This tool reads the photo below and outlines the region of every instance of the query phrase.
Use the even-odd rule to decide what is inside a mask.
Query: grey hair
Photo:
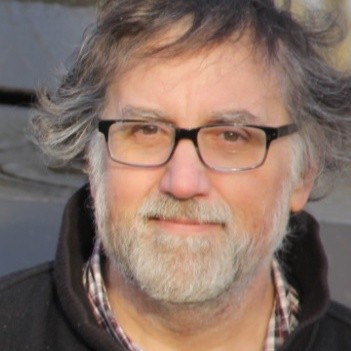
[[[64,163],[77,159],[83,160],[90,140],[105,106],[106,92],[112,80],[143,58],[152,55],[161,55],[166,58],[210,48],[233,39],[234,34],[238,40],[244,34],[249,33],[255,48],[262,57],[262,63],[274,69],[281,84],[282,94],[291,119],[301,127],[298,136],[294,136],[296,150],[301,154],[301,171],[313,168],[318,174],[313,195],[320,195],[332,178],[350,164],[351,122],[351,75],[334,69],[327,55],[340,39],[340,18],[320,13],[314,16],[302,19],[293,14],[288,5],[276,6],[273,0],[103,0],[100,5],[96,24],[87,31],[80,50],[58,89],[50,94],[43,92],[40,96],[37,116],[32,119],[32,128],[35,138],[45,154],[52,160]],[[166,42],[158,40],[170,29],[179,24],[185,29],[181,35]]]

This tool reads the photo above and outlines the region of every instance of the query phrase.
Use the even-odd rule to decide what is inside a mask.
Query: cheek
[[[108,205],[112,218],[114,219],[127,212],[135,212],[146,197],[154,190],[157,185],[158,179],[156,172],[153,170],[145,170],[137,168],[129,168],[122,165],[115,164],[111,165],[109,164],[105,175],[106,187],[106,193]]]
[[[281,172],[271,172],[267,173],[263,167],[259,169],[243,173],[228,175],[219,180],[213,180],[212,184],[217,190],[223,200],[231,207],[234,217],[242,227],[252,233],[260,233],[264,225],[272,216],[273,211],[277,205],[277,200],[281,198],[282,188],[287,180],[287,175],[284,176]]]

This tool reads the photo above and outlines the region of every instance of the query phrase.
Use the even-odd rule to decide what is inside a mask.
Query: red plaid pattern
[[[275,299],[272,314],[268,326],[266,339],[263,351],[275,351],[279,349],[292,331],[296,328],[298,324],[299,302],[297,291],[290,285],[285,280],[278,262],[273,259],[272,268],[272,274],[275,290]]]
[[[142,351],[142,349],[135,345],[119,325],[109,303],[101,271],[101,242],[97,240],[92,254],[84,268],[83,275],[83,282],[87,292],[88,298],[91,304],[93,312],[99,324],[104,329],[117,341],[121,343],[129,351]],[[295,329],[298,324],[299,302],[297,291],[290,285],[286,281],[281,270],[279,263],[274,259],[272,265],[272,274],[275,290],[275,297],[274,306],[267,330],[267,334],[264,346],[262,351],[276,351],[284,342],[290,333]]]

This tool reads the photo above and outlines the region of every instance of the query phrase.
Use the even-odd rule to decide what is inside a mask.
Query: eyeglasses
[[[105,137],[110,158],[119,163],[131,166],[151,168],[165,165],[171,158],[180,140],[187,139],[192,141],[203,164],[210,169],[223,172],[238,172],[257,168],[264,163],[270,145],[273,140],[295,133],[299,128],[294,124],[288,124],[277,128],[271,127],[230,123],[206,125],[198,128],[190,129],[180,129],[169,123],[157,121],[135,120],[127,120],[101,120],[98,124],[98,129]]]

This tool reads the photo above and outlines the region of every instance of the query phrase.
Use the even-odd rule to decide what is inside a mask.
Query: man
[[[48,97],[42,96],[40,112],[33,122],[34,132],[44,152],[54,159],[66,162],[79,158],[84,162],[90,184],[72,197],[65,211],[55,262],[7,277],[1,283],[1,350],[241,350],[351,350],[351,314],[346,308],[330,301],[326,280],[326,260],[318,235],[318,226],[314,219],[302,210],[308,199],[321,193],[332,177],[349,164],[351,100],[351,79],[329,66],[322,51],[331,45],[330,32],[313,21],[312,27],[297,21],[287,8],[279,8],[269,0],[109,0],[101,3],[97,23],[85,39],[74,63],[57,91]]]

